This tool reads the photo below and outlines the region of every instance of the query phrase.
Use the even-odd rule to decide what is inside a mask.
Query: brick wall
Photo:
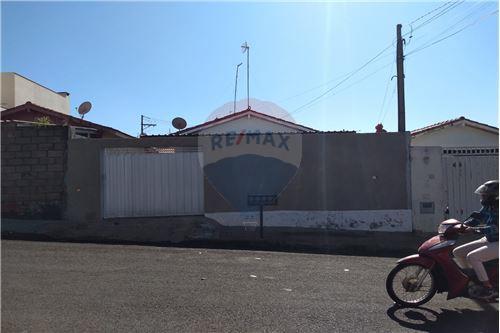
[[[15,123],[10,123],[1,125],[1,201],[2,217],[8,217],[42,219],[61,219],[65,208],[66,197],[65,192],[65,177],[67,161],[67,150],[68,128],[63,126],[39,126]]]

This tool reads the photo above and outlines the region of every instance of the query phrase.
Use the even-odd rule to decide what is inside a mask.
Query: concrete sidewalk
[[[283,251],[388,256],[400,256],[415,253],[422,242],[435,234],[391,232],[361,232],[303,228],[276,228],[269,227],[264,229],[264,238],[260,239],[259,227],[223,227],[216,222],[203,216],[190,216],[188,217],[175,217],[107,220],[96,223],[78,223],[62,220],[30,220],[2,219],[1,224],[2,239],[20,239],[77,242],[132,244],[219,248],[249,249]]]

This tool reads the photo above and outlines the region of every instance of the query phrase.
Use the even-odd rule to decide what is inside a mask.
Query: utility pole
[[[140,137],[145,136],[144,130],[150,127],[152,127],[156,126],[156,124],[148,123],[144,123],[144,120],[145,116],[143,115],[141,115],[141,128]]]
[[[397,28],[397,48],[396,52],[397,68],[397,76],[398,98],[398,132],[405,132],[405,107],[404,84],[404,68],[403,63],[404,59],[403,50],[403,40],[401,35],[401,31],[402,25],[398,23]]]

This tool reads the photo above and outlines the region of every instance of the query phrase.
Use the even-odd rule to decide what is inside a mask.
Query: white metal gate
[[[103,212],[104,218],[124,217],[144,217],[182,215],[195,215],[204,214],[203,178],[199,156],[200,152],[192,151],[178,151],[174,148],[162,149],[117,149],[104,149],[102,169],[103,183]]]
[[[449,206],[450,217],[462,220],[466,219],[472,211],[480,209],[479,197],[474,192],[476,188],[487,180],[498,179],[498,148],[448,148],[443,150],[443,170],[445,190],[445,205]]]

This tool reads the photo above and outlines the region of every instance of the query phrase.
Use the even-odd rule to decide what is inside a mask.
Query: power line
[[[380,119],[382,115],[384,108],[387,96],[389,86],[391,82],[394,77],[393,71],[394,69],[395,62],[394,62],[392,67],[391,68],[389,78],[388,78],[385,91],[381,108],[379,114],[378,118],[378,122],[380,122]]]
[[[383,116],[380,121],[381,122],[383,122],[390,108],[391,103],[394,98],[397,86],[398,85],[394,85],[394,86],[389,102],[388,102],[386,111],[385,111]]]
[[[393,42],[364,64],[360,67],[351,72],[343,79],[335,85],[323,93],[302,105],[291,112],[294,113],[301,109],[306,108],[314,103],[341,85],[352,77],[379,57],[389,49],[394,46],[394,42]],[[418,29],[430,23],[451,10],[455,8],[466,0],[462,0],[458,1],[452,2],[447,2],[446,5],[442,5],[435,9],[427,13],[411,22],[416,22],[419,20],[444,7],[443,9],[421,24],[414,29],[413,31]],[[306,92],[297,94],[299,95],[306,94]],[[308,92],[315,89],[310,89]]]
[[[471,9],[481,4],[479,7],[474,10],[469,11],[469,13],[465,16],[453,24],[449,26],[439,34],[434,37],[436,37],[440,36],[451,30],[455,27],[457,26],[464,21],[478,13],[479,13],[485,8],[492,3],[488,1],[483,1],[482,4],[479,2],[476,3],[468,9]]]
[[[144,116],[144,118],[146,118],[150,120],[161,122],[167,123],[170,124],[170,122],[166,120],[155,118],[147,116]]]
[[[459,20],[449,26],[439,34],[434,36],[435,37],[442,36],[440,35],[446,34],[445,33],[469,18],[479,12],[484,8],[491,2],[484,0],[481,2],[477,2],[475,3],[466,10],[467,14]],[[417,36],[416,39],[413,35],[413,30],[411,30],[409,40],[413,40],[420,39],[424,36],[427,34]],[[454,16],[453,17],[450,21],[452,21],[460,16],[460,14],[458,14]],[[471,9],[478,6],[479,6],[479,8],[472,10]],[[409,43],[406,44],[409,45]]]
[[[480,21],[498,13],[498,10],[494,11],[482,16],[473,22],[454,32],[448,35],[433,42],[431,42],[406,54],[406,58],[407,57],[413,54],[421,51],[425,49],[441,42],[457,34],[474,25]]]
[[[409,45],[413,36],[413,32],[421,28],[430,23],[441,16],[445,14],[464,1],[448,1],[442,5],[437,7],[423,15],[405,25],[410,26],[410,31],[403,34],[402,37],[409,35],[408,43],[404,43]],[[447,7],[440,12],[433,16],[423,23],[415,28],[413,28],[413,24],[442,8]],[[396,39],[392,42],[395,43]]]
[[[389,66],[394,64],[392,60],[391,62],[387,63],[383,66],[374,71],[358,80],[343,88],[335,92],[330,96],[332,96],[336,95],[343,91],[347,90],[353,86],[358,84],[364,81],[368,78],[374,75]],[[319,98],[318,100],[313,101],[306,106],[300,107],[296,109],[289,113],[290,115],[293,114],[298,113],[312,106],[318,102],[319,102]],[[331,92],[332,89],[328,89],[330,90],[326,92],[322,95],[325,95],[326,93]]]
[[[337,76],[321,84],[291,96],[278,101],[277,103],[282,103],[289,100],[302,96],[308,93],[328,85],[331,83],[339,80],[357,72],[357,69],[356,69],[342,75]],[[373,61],[375,62],[379,61],[387,57],[393,55],[391,54],[386,54],[386,55],[378,57],[379,58]]]
[[[392,44],[382,50],[376,55],[369,60],[361,66],[355,70],[349,75],[334,86],[330,88],[320,95],[308,102],[302,105],[296,109],[291,112],[295,112],[310,105],[316,101],[320,99],[345,82],[371,63],[380,56],[386,51],[392,47]]]
[[[296,113],[303,109],[310,107],[325,96],[340,86],[377,59],[384,53],[392,47],[394,47],[394,42],[393,42],[361,66],[344,76],[342,80],[318,96],[314,98],[292,111],[291,114]],[[458,1],[450,1],[443,5],[442,5],[412,21],[411,24],[415,23],[433,13],[440,11],[413,29],[412,32],[421,28],[429,24],[447,13],[463,3],[466,0],[462,0]],[[328,82],[286,99],[287,100],[302,95],[326,85],[335,79]],[[344,90],[364,80],[365,78],[348,86]],[[367,76],[370,77],[373,73]]]
[[[448,1],[442,5],[430,11],[416,19],[406,25],[412,25],[421,19],[442,8],[442,7],[446,6],[451,3],[452,3],[452,1]]]
[[[450,4],[450,5],[428,19],[416,27],[414,29],[412,26],[412,33],[417,30],[431,23],[440,17],[446,14],[466,1],[464,0],[459,0],[461,1],[456,1]],[[403,34],[403,37],[409,34],[410,32]]]
[[[316,90],[329,84],[345,77],[353,73],[355,71],[352,71],[336,77],[328,81],[309,89],[286,98],[282,100],[278,101],[278,103],[281,103],[297,97],[299,97],[312,91]]]

